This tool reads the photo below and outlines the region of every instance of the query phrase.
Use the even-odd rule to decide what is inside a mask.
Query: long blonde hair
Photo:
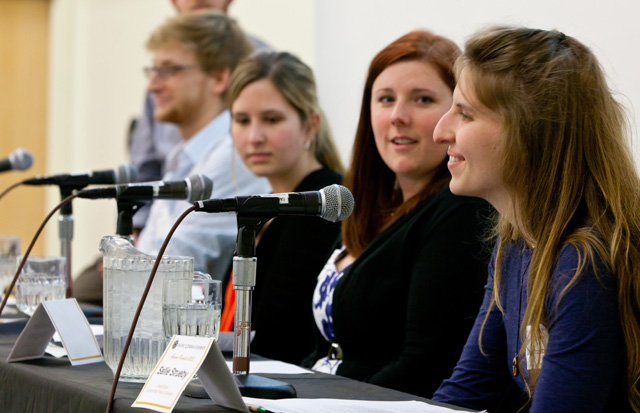
[[[630,402],[635,411],[640,411],[640,394],[638,384],[640,373],[640,183],[629,149],[626,117],[622,106],[614,99],[598,61],[588,48],[573,38],[559,32],[522,28],[493,28],[478,33],[468,40],[464,53],[456,63],[456,74],[464,69],[470,77],[474,94],[482,104],[501,116],[504,136],[502,142],[503,182],[511,197],[511,210],[517,214],[517,225],[513,225],[501,217],[496,228],[500,240],[497,246],[493,304],[500,308],[499,294],[501,261],[506,244],[517,239],[525,239],[535,246],[530,263],[527,289],[528,303],[523,319],[520,335],[525,337],[523,326],[531,326],[530,334],[523,344],[520,353],[529,345],[539,349],[545,342],[545,335],[540,326],[547,326],[550,309],[546,308],[550,280],[560,248],[568,244],[575,246],[579,255],[579,265],[567,289],[574,285],[582,269],[589,264],[595,267],[601,259],[616,280],[618,306],[627,352],[627,389]],[[532,396],[540,370],[531,370],[527,385]],[[541,355],[533,353],[530,362],[539,366]]]
[[[344,169],[337,150],[332,138],[332,134],[327,120],[318,103],[315,79],[311,68],[294,55],[286,52],[261,52],[244,59],[233,72],[230,80],[226,98],[229,108],[244,88],[250,84],[263,79],[269,79],[286,100],[297,112],[303,124],[310,127],[311,117],[314,112],[320,115],[320,124],[315,137],[312,141],[310,150],[314,153],[316,160],[322,165],[342,175]]]

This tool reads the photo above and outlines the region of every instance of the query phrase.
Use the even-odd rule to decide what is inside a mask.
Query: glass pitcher
[[[99,250],[103,253],[103,265],[104,273],[103,288],[104,358],[108,366],[115,372],[137,308],[156,258],[143,253],[136,249],[126,238],[117,236],[102,237]],[[190,257],[163,257],[141,313],[121,374],[120,380],[126,382],[145,382],[165,349],[165,344],[162,321],[162,287],[164,279],[193,279],[194,259]]]

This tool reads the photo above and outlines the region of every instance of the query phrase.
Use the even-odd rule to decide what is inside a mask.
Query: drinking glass
[[[163,283],[163,328],[167,345],[174,335],[199,336],[218,338],[221,313],[221,281],[196,277],[192,279],[166,279]]]
[[[31,316],[41,302],[64,299],[66,295],[67,282],[66,281],[66,258],[62,257],[53,257],[29,256],[23,268],[16,284],[15,295],[17,308],[22,312]],[[17,259],[21,260],[22,256]]]
[[[11,282],[15,273],[17,267],[16,260],[17,257],[20,253],[20,237],[9,235],[0,235],[0,301],[4,298],[5,291]]]

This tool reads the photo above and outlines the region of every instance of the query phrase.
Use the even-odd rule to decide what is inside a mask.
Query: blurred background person
[[[434,143],[432,135],[436,123],[450,107],[455,83],[452,67],[460,49],[451,41],[426,31],[413,31],[392,42],[376,55],[370,65],[364,89],[351,166],[346,174],[345,183],[355,197],[355,212],[342,223],[342,246],[335,250],[319,276],[313,299],[313,310],[320,337],[313,358],[316,370],[337,374],[429,398],[441,381],[450,374],[470,330],[482,299],[488,258],[483,219],[490,209],[482,200],[455,196],[448,189],[450,175],[447,169],[447,145]]]
[[[179,126],[175,123],[156,119],[154,115],[155,105],[152,93],[147,91],[142,115],[132,122],[130,133],[129,154],[132,163],[138,170],[137,181],[142,182],[161,180],[166,171],[164,162],[169,154],[182,139]],[[98,257],[95,262],[83,270],[74,282],[74,296],[80,301],[98,305],[102,305],[102,257]],[[187,13],[202,10],[217,11],[226,15],[232,0],[170,0],[178,13]],[[139,209],[133,217],[134,235],[136,238],[147,221],[152,203],[151,201]],[[261,50],[270,49],[267,44],[255,37],[249,35],[249,39],[255,50]],[[240,59],[245,56],[241,53]]]
[[[153,66],[146,69],[149,78],[148,89],[155,103],[154,115],[156,119],[174,123],[179,129],[183,140],[167,155],[165,175],[161,178],[166,181],[178,181],[195,174],[204,174],[213,180],[212,198],[229,198],[235,196],[269,192],[270,188],[267,181],[252,174],[235,152],[230,134],[231,118],[224,99],[231,73],[242,58],[248,56],[254,48],[234,21],[223,14],[213,11],[202,11],[177,15],[157,28],[149,38],[147,46],[153,54]],[[235,214],[192,213],[177,228],[166,251],[166,255],[191,256],[195,258],[195,270],[209,273],[215,278],[223,278],[233,253],[237,230]],[[156,255],[170,229],[177,219],[191,204],[185,200],[177,201],[163,200],[152,205],[147,224],[138,237],[136,247],[144,253]],[[94,271],[81,275],[81,286],[97,293],[102,285],[101,272]]]
[[[234,150],[230,132],[231,118],[224,99],[231,73],[238,63],[252,52],[252,45],[234,21],[222,14],[209,11],[182,14],[169,20],[153,33],[147,44],[153,55],[153,67],[146,69],[149,76],[148,90],[152,94],[155,105],[155,119],[176,123],[183,138],[167,157],[164,181],[176,181],[198,173],[204,174],[213,180],[212,198],[228,198],[240,195],[270,192],[266,180],[255,177],[245,166]],[[233,253],[237,229],[235,216],[230,214],[193,213],[185,219],[177,229],[166,251],[167,255],[185,255],[195,257],[195,270],[209,272],[215,279],[223,276]],[[146,227],[141,232],[136,245],[142,252],[156,254],[173,223],[191,204],[186,201],[167,201],[153,203]]]
[[[133,122],[129,147],[131,162],[138,170],[138,182],[161,180],[164,173],[164,161],[172,149],[181,141],[180,128],[174,123],[157,120],[154,116],[155,105],[151,93],[146,93],[143,114]],[[232,0],[170,0],[178,13],[186,13],[201,10],[216,10],[226,15]],[[150,210],[150,203],[139,210],[134,216],[134,228],[138,231],[143,228]],[[255,50],[264,50],[270,48],[262,41],[252,36],[248,36]]]
[[[453,375],[439,387],[434,399],[472,408],[509,412],[573,412],[621,412],[640,411],[640,359],[638,354],[640,338],[640,182],[628,149],[624,111],[613,96],[597,59],[586,46],[561,32],[522,28],[494,28],[474,34],[467,42],[465,52],[456,64],[458,83],[450,111],[439,121],[434,138],[437,143],[449,146],[452,192],[485,198],[499,211],[498,234],[483,305]]]
[[[257,176],[266,177],[275,193],[316,191],[332,184],[341,184],[343,168],[333,142],[328,124],[319,107],[314,77],[310,68],[296,57],[288,53],[263,52],[244,60],[233,72],[228,93],[228,100],[232,116],[231,130],[235,146],[245,164]],[[297,364],[312,351],[314,344],[313,318],[309,306],[317,277],[340,231],[340,225],[317,217],[285,216],[274,217],[259,230],[256,253],[257,259],[257,275],[252,304],[252,329],[257,331],[250,350],[260,355]],[[234,291],[229,279],[222,322],[224,330],[229,331],[233,328]]]

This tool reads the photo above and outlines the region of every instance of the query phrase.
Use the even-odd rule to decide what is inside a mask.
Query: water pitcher
[[[136,249],[126,238],[117,236],[102,237],[99,250],[103,253],[103,264],[104,272],[103,289],[104,357],[108,366],[115,372],[138,305],[156,258],[143,253]],[[162,287],[164,279],[193,279],[194,258],[190,257],[163,257],[142,311],[121,374],[120,380],[130,382],[145,382],[165,348],[162,320]]]

